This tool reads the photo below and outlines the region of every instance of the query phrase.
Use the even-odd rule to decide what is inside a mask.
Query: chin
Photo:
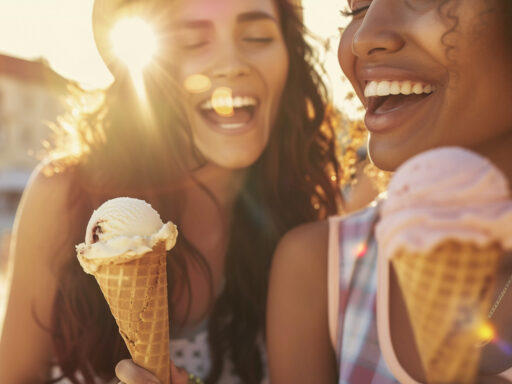
[[[368,154],[371,161],[376,167],[384,171],[390,172],[394,172],[403,162],[407,160],[406,156],[402,154],[391,148],[386,148],[378,143],[374,143],[370,140],[368,147]]]
[[[228,157],[222,156],[212,156],[208,158],[209,162],[218,166],[219,167],[230,170],[239,170],[248,168],[256,162],[260,156],[260,154],[252,156],[249,154],[244,154],[244,156],[232,156]]]
[[[425,151],[442,146],[453,145],[448,143],[423,142],[421,143],[409,141],[401,142],[400,143],[394,142],[390,143],[383,140],[376,139],[371,136],[368,143],[368,150],[369,158],[375,166],[384,171],[393,172],[405,162],[411,158]]]

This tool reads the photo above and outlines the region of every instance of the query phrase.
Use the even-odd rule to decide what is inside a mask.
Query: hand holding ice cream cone
[[[121,360],[116,366],[116,375],[123,384],[143,384],[154,383],[156,384],[158,379],[148,371],[135,364],[132,360]],[[172,384],[203,384],[203,381],[182,369],[175,366],[171,360],[170,365],[170,376]]]
[[[164,224],[155,210],[144,201],[128,198],[118,198],[106,202],[92,214],[87,228],[85,242],[77,246],[78,259],[85,272],[94,275],[107,301],[119,327],[120,332],[135,363],[155,374],[162,384],[168,384],[170,371],[169,330],[167,295],[166,252],[174,246],[177,235],[176,226],[169,222]]]

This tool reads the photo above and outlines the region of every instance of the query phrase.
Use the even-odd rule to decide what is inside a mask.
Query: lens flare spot
[[[360,258],[364,257],[367,251],[367,245],[366,243],[363,243],[359,244],[356,250],[356,255],[359,259]]]
[[[477,331],[477,335],[480,342],[481,343],[487,343],[491,341],[495,338],[496,334],[494,328],[489,322],[485,322],[478,327]]]
[[[204,75],[200,74],[196,74],[189,76],[185,79],[184,86],[185,90],[189,92],[194,94],[201,93],[208,91],[212,86],[210,78]]]
[[[140,71],[150,63],[157,50],[157,38],[150,24],[144,20],[138,17],[130,17],[119,20],[112,29],[110,36],[113,52],[130,70],[130,72],[135,72]]]
[[[227,87],[220,87],[215,89],[212,96],[212,106],[216,113],[221,116],[226,117],[230,117],[234,115],[234,110],[232,94],[232,90]]]
[[[512,355],[512,345],[509,344],[501,340],[497,340],[496,343],[502,352],[510,356]]]

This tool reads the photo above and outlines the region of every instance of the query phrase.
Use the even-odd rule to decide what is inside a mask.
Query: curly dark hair
[[[212,368],[206,383],[218,383],[226,356],[233,360],[235,373],[247,384],[260,383],[265,373],[259,343],[264,338],[267,288],[271,259],[279,238],[289,229],[306,222],[321,219],[340,212],[342,205],[339,183],[341,171],[336,152],[336,137],[332,121],[328,116],[327,93],[320,76],[314,68],[315,54],[304,38],[304,25],[288,0],[275,0],[279,11],[281,27],[290,60],[289,72],[277,118],[267,148],[255,164],[250,167],[242,189],[236,200],[225,265],[225,285],[220,297],[214,300],[210,268],[203,256],[185,236],[181,235],[170,259],[170,299],[191,288],[184,254],[191,255],[210,281],[212,310],[209,320],[209,343],[212,354]],[[80,243],[92,210],[107,199],[122,195],[146,199],[160,212],[163,220],[171,220],[180,226],[182,193],[176,187],[183,178],[191,177],[190,164],[201,162],[201,154],[195,149],[186,119],[175,94],[166,87],[149,82],[151,102],[155,118],[150,124],[141,117],[140,104],[130,90],[129,82],[121,76],[107,92],[103,106],[75,122],[74,139],[78,138],[84,149],[73,165],[63,166],[54,160],[54,168],[70,174],[74,181],[68,200],[71,220],[66,225],[73,244]],[[119,360],[130,357],[95,279],[83,273],[72,250],[62,249],[63,253],[69,254],[69,261],[59,273],[59,286],[54,304],[51,328],[55,353],[55,364],[72,383],[93,383],[94,377],[110,380],[114,377],[114,366]],[[201,186],[204,192],[214,199],[207,187]]]
[[[438,9],[439,14],[447,20],[450,26],[445,32],[442,37],[442,42],[446,48],[446,54],[449,59],[452,51],[456,49],[456,43],[451,41],[451,37],[456,38],[459,22],[457,14],[457,10],[462,0],[441,0]],[[487,4],[487,8],[480,16],[480,20],[482,27],[486,26],[488,22],[486,16],[493,13],[497,13],[501,15],[503,24],[509,43],[509,48],[512,48],[512,2],[509,0],[482,0]]]

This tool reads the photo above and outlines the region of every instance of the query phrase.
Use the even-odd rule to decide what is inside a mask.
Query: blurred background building
[[[28,181],[30,174],[37,163],[37,155],[42,149],[42,143],[48,138],[50,131],[48,123],[55,122],[57,116],[64,112],[64,99],[68,91],[68,86],[71,82],[59,75],[50,68],[44,59],[31,61],[0,54],[0,270],[7,246],[9,233],[13,223],[15,212],[24,188]]]

